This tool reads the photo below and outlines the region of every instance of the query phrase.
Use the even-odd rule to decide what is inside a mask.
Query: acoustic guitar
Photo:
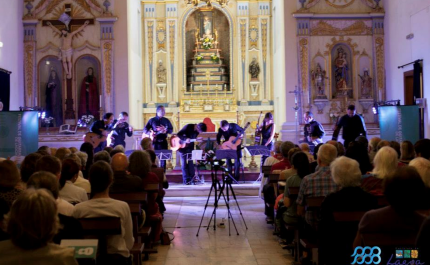
[[[174,151],[176,151],[182,148],[185,148],[187,144],[187,141],[185,140],[180,139],[177,135],[172,135],[170,139],[171,150]],[[189,139],[190,144],[191,143],[196,141],[196,139]]]
[[[262,135],[261,131],[259,127],[261,117],[263,113],[261,110],[256,127],[255,136],[254,144],[257,145],[261,145],[261,135]]]
[[[85,133],[83,138],[84,142],[87,142],[92,144],[94,149],[95,148],[102,142],[106,141],[107,139],[107,135],[108,131],[103,131],[103,132],[102,136],[92,132]]]
[[[239,135],[235,136],[231,136],[228,141],[224,142],[221,146],[221,149],[228,150],[237,150],[237,147],[242,143],[241,136],[242,135]],[[244,133],[249,126],[251,124],[248,121],[243,130]]]

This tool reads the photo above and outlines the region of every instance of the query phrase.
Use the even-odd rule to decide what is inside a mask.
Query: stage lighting
[[[41,115],[41,118],[44,119],[45,119],[46,113],[44,110]]]
[[[378,106],[376,103],[372,108],[373,114],[377,115],[378,113]]]

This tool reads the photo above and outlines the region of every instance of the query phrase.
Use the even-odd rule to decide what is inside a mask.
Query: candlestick
[[[100,94],[99,99],[99,106],[101,109],[102,105],[102,97]]]

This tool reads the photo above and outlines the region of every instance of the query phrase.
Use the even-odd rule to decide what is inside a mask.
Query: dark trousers
[[[107,141],[103,141],[105,142],[101,142],[94,150],[94,154],[100,151],[103,151],[104,149],[107,145]]]
[[[183,180],[183,184],[185,184],[191,181],[195,174],[195,172],[194,165],[192,160],[187,160],[187,153],[185,153],[179,152],[181,161],[181,165]],[[188,152],[191,153],[191,152],[192,151]]]
[[[235,179],[237,181],[239,181],[240,177],[241,159],[239,158],[234,160],[234,164],[232,161],[232,159],[228,159],[226,160],[229,171]],[[234,172],[233,171],[233,164],[234,166]],[[233,176],[233,172],[234,174]]]
[[[163,141],[155,142],[154,143],[154,150],[167,150],[168,148],[168,144],[166,140]],[[164,169],[165,172],[166,170],[166,161],[164,160],[160,160],[160,167]]]

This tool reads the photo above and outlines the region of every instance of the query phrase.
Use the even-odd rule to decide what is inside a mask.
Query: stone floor
[[[239,235],[237,235],[233,225],[231,223],[231,237],[229,231],[228,221],[225,222],[225,228],[217,227],[215,232],[212,225],[207,232],[206,227],[213,209],[213,196],[207,208],[198,238],[196,236],[207,199],[207,197],[199,197],[168,197],[164,199],[167,209],[163,224],[166,231],[173,233],[175,237],[170,246],[158,245],[158,254],[151,254],[149,260],[143,264],[160,265],[186,265],[215,264],[219,265],[236,264],[245,264],[249,265],[258,264],[292,264],[293,258],[290,253],[279,246],[277,237],[272,235],[273,229],[272,225],[266,224],[263,212],[264,205],[261,199],[255,196],[238,196],[238,202],[248,229],[246,229],[235,202],[233,200],[231,210]],[[217,211],[217,224],[221,223],[223,218],[227,218],[227,209],[223,200]]]

